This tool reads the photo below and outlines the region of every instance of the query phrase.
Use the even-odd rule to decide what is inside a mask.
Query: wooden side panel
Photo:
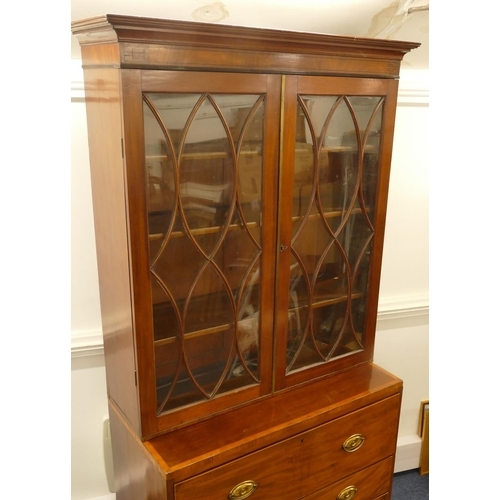
[[[117,500],[167,500],[166,480],[165,473],[155,461],[144,445],[124,421],[110,403],[110,418],[115,480]]]
[[[124,154],[126,166],[126,199],[124,205],[127,209],[129,221],[129,231],[130,277],[132,284],[132,298],[134,305],[134,321],[137,326],[136,334],[137,366],[137,379],[139,390],[141,421],[141,436],[152,434],[157,430],[154,360],[154,341],[152,333],[152,320],[150,307],[148,275],[149,275],[147,239],[147,213],[145,205],[145,180],[142,166],[144,162],[144,132],[142,120],[141,70],[122,70],[121,75],[123,110],[123,120]]]
[[[139,430],[139,418],[135,382],[135,359],[129,269],[129,263],[123,164],[121,144],[120,74],[118,69],[85,69],[85,87],[94,216],[95,225],[100,297],[108,395],[120,408],[135,429]],[[85,62],[85,51],[82,52]]]

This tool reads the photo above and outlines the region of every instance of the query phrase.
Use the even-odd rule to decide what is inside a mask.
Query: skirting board
[[[403,436],[398,439],[397,444],[395,466],[395,473],[419,468],[420,462],[421,439],[416,433],[415,435]]]

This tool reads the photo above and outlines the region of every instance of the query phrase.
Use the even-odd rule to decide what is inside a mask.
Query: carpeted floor
[[[391,500],[429,500],[429,474],[424,475],[420,475],[418,469],[408,470],[394,474],[392,495]]]

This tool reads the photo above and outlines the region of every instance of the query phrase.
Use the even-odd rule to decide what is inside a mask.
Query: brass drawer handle
[[[353,498],[356,494],[357,493],[357,489],[356,487],[351,485],[343,489],[337,496],[337,500],[349,500]]]
[[[229,494],[228,498],[231,500],[242,500],[247,498],[251,496],[257,488],[258,484],[251,480],[247,480],[237,485],[233,488]]]
[[[343,444],[343,449],[347,452],[351,453],[359,449],[363,444],[365,440],[364,436],[360,434],[355,434],[346,439],[346,440]]]

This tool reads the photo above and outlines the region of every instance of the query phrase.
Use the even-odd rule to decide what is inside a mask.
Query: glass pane
[[[157,384],[157,408],[160,413],[195,402],[208,400],[226,392],[260,382],[259,352],[260,336],[261,203],[264,97],[257,95],[166,94],[151,93],[144,95],[144,109],[147,193],[150,239],[149,244]]]
[[[360,96],[299,96],[298,104],[296,149],[295,153],[292,234],[292,252],[294,259],[290,271],[289,340],[287,358],[289,372],[363,349],[363,339],[371,244],[374,232],[373,219],[378,179],[382,108],[381,98]]]
[[[260,224],[260,220],[262,196],[262,153],[263,135],[264,103],[262,99],[252,108],[239,108],[237,111],[237,121],[234,129],[234,133],[240,140],[240,148],[238,156],[238,201],[241,207],[241,212],[246,222],[253,226]]]

